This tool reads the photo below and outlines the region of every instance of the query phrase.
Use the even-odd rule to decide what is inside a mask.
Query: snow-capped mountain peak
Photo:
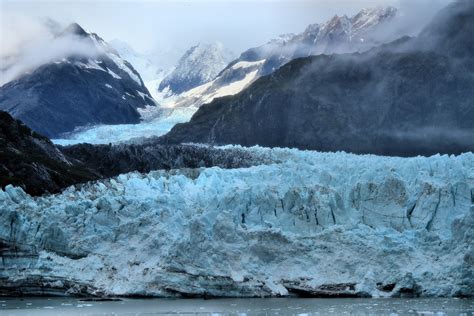
[[[23,121],[34,130],[48,137],[56,137],[64,133],[72,132],[76,128],[89,125],[135,123],[140,122],[139,109],[156,104],[142,80],[139,73],[97,34],[87,32],[78,23],[72,23],[61,32],[53,33],[51,37],[36,45],[23,50],[14,64],[2,72],[2,78],[9,78],[0,89],[2,96],[0,109],[8,112],[14,117]],[[36,64],[29,64],[21,61],[30,60],[38,55],[38,49],[42,52],[41,59],[35,58]]]
[[[161,82],[159,89],[163,90],[168,88],[172,94],[178,94],[213,80],[219,73],[232,59],[232,53],[225,49],[222,43],[217,42],[209,44],[200,43],[186,51],[184,55],[180,59],[174,71]]]
[[[87,37],[90,35],[77,23],[73,22],[67,27],[66,27],[62,33],[63,34],[71,34],[83,37]]]
[[[365,9],[352,17],[336,15],[325,23],[317,23],[309,25],[301,34],[286,34],[274,39],[259,47],[252,48],[242,53],[240,57],[232,62],[216,77],[193,89],[185,90],[173,105],[177,107],[191,107],[196,108],[205,103],[211,102],[215,98],[238,93],[248,86],[257,79],[274,71],[291,60],[296,58],[319,54],[346,53],[356,51],[363,51],[374,47],[379,41],[372,40],[371,36],[381,24],[391,21],[397,15],[397,9],[390,7],[381,7],[373,9]],[[189,69],[194,66],[191,61],[204,50],[199,45],[190,49],[182,58],[176,71],[166,80],[161,84],[161,89],[165,88],[170,85],[171,79],[182,78],[181,74],[189,74]],[[252,65],[245,68],[235,67],[243,62]]]
[[[367,9],[367,8],[363,9],[356,15],[351,19],[352,28],[353,32],[358,33],[362,32],[376,25],[392,19],[395,17],[398,11],[396,8],[390,6],[386,7],[379,7]]]
[[[363,35],[366,35],[376,28],[393,19],[397,14],[397,9],[392,7],[376,7],[378,8],[363,9],[357,14],[351,17],[335,15],[332,19],[325,23],[321,24],[311,24],[299,37],[308,42],[312,42],[316,45],[321,44],[319,53],[331,53],[334,49],[333,44],[339,45],[343,44],[364,42],[365,40],[361,40]],[[342,49],[337,49],[334,51],[338,52]],[[365,48],[357,48],[357,50]],[[316,50],[313,54],[317,52]]]

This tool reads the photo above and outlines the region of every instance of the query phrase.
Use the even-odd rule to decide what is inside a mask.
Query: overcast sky
[[[129,43],[136,50],[143,52],[157,49],[180,52],[197,43],[219,41],[237,55],[248,48],[260,45],[281,34],[302,32],[310,23],[324,22],[336,14],[353,15],[363,8],[385,5],[404,7],[405,12],[412,14],[421,22],[451,0],[229,0],[167,0],[117,1],[107,0],[51,1],[0,0],[0,16],[3,22],[1,33],[8,32],[14,35],[17,28],[10,22],[24,23],[24,18],[49,17],[63,23],[78,22],[87,30],[97,33],[106,40],[118,38]]]

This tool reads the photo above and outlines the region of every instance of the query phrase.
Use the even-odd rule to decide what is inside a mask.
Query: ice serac
[[[0,109],[8,112],[16,118],[21,120],[36,132],[51,138],[57,138],[62,134],[74,131],[78,127],[102,124],[109,124],[140,123],[139,109],[149,106],[155,106],[155,102],[143,82],[138,72],[101,38],[96,34],[86,32],[79,24],[74,23],[61,32],[53,36],[44,46],[51,46],[51,60],[18,74],[9,81],[0,87]],[[15,62],[10,67],[16,67]]]
[[[232,54],[223,47],[222,43],[218,43],[206,44],[201,43],[192,47],[182,56],[173,72],[163,79],[159,86],[159,90],[167,90],[169,94],[178,94],[206,83],[214,79],[219,73],[232,59]]]
[[[474,108],[471,103],[474,98],[474,80],[472,76],[474,69],[473,30],[474,11],[472,2],[455,2],[440,13],[417,38],[403,38],[362,53],[335,55],[321,55],[293,60],[275,72],[258,80],[239,94],[216,100],[199,108],[189,123],[178,124],[163,138],[164,142],[172,143],[189,142],[223,144],[260,145],[270,147],[291,147],[324,151],[337,151],[341,150],[359,153],[408,156],[447,153],[455,154],[474,150]]]
[[[0,294],[96,295],[197,296],[283,296],[292,295],[321,297],[386,296],[470,296],[474,294],[473,248],[474,202],[474,155],[397,158],[278,149],[244,149],[272,164],[229,170],[210,168],[157,171],[146,174],[130,173],[105,181],[89,184],[79,189],[68,188],[62,194],[32,198],[18,188],[9,186],[0,193]]]

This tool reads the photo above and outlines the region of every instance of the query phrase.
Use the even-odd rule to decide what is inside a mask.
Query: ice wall
[[[17,294],[68,294],[180,296],[259,296],[292,295],[317,296],[401,296],[405,295],[444,296],[474,295],[473,251],[474,223],[474,155],[395,158],[277,149],[250,148],[250,150],[275,163],[242,169],[226,170],[215,168],[126,174],[110,180],[67,189],[63,194],[32,198],[18,188],[9,187],[0,193],[0,293]]]

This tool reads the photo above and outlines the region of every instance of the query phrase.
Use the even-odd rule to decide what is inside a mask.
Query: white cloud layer
[[[54,39],[51,26],[44,22],[44,16],[65,24],[75,22],[109,40],[116,38],[127,42],[138,51],[152,51],[158,63],[162,60],[162,64],[174,64],[182,53],[191,46],[199,42],[223,42],[226,47],[237,54],[251,47],[258,46],[283,33],[298,33],[303,31],[308,24],[326,21],[334,15],[353,15],[363,8],[387,5],[398,7],[401,13],[398,24],[386,30],[393,37],[403,34],[415,35],[436,13],[440,9],[453,0],[199,0],[142,0],[138,1],[86,0],[73,1],[57,0],[0,0],[0,52],[2,77],[1,84],[42,63],[60,58],[75,51],[80,54],[91,53],[88,46],[71,38]]]
[[[71,55],[92,57],[96,55],[97,51],[92,42],[86,38],[84,39],[72,34],[59,34],[61,29],[55,29],[52,21],[42,20],[20,15],[10,15],[1,21],[2,31],[0,55],[0,86],[14,79],[25,73],[31,71],[44,64],[62,59]]]

